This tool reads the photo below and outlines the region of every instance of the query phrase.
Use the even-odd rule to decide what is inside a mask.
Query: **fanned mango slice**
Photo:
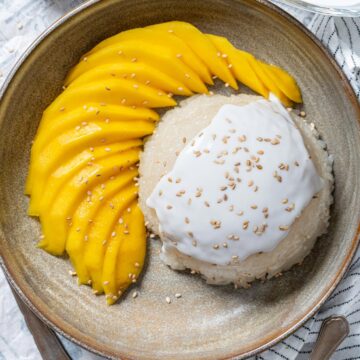
[[[78,203],[87,195],[91,197],[91,188],[98,184],[105,178],[118,175],[122,170],[127,168],[136,163],[139,159],[139,149],[131,149],[97,161],[93,166],[87,167],[81,171],[66,184],[61,190],[50,208],[40,214],[42,222],[42,228],[43,238],[38,246],[44,249],[54,255],[62,255],[65,249],[66,239],[68,227],[66,219],[72,216]]]
[[[32,152],[36,150],[41,149],[51,140],[60,134],[70,129],[74,129],[78,126],[84,126],[88,123],[99,122],[107,122],[142,120],[157,121],[159,120],[159,115],[154,111],[148,108],[140,107],[133,108],[128,106],[107,104],[106,106],[97,106],[91,103],[86,106],[80,106],[71,110],[64,110],[55,115],[54,114],[48,115],[46,111],[45,111],[32,148]]]
[[[111,146],[105,145],[85,150],[76,155],[76,156],[56,169],[49,177],[41,188],[35,185],[33,190],[28,213],[33,216],[41,213],[45,209],[49,208],[58,192],[63,184],[78,172],[78,171],[86,166],[92,166],[95,161],[132,148],[143,145],[141,139],[132,140],[111,144]]]
[[[85,249],[88,238],[88,234],[91,228],[94,224],[98,224],[99,218],[97,215],[103,204],[107,202],[120,191],[120,190],[133,184],[133,178],[138,175],[137,169],[130,170],[128,169],[123,171],[115,178],[103,180],[104,182],[92,189],[91,201],[87,198],[83,199],[71,218],[67,221],[71,224],[66,244],[66,250],[75,269],[78,277],[79,283],[84,284],[89,284],[90,276],[84,260]]]
[[[251,66],[251,62],[255,60],[255,59],[252,55],[242,51],[237,50],[226,38],[209,34],[207,36],[221,53],[227,55],[226,59],[229,65],[231,64],[231,70],[237,80],[247,86],[254,91],[260,94],[266,98],[270,95],[268,90],[263,83]]]
[[[286,71],[276,66],[264,63],[265,62],[259,62],[261,66],[264,70],[267,75],[277,86],[283,94],[296,103],[302,103],[302,98],[300,90],[294,78],[289,75]]]
[[[97,66],[77,77],[74,81],[70,83],[69,88],[78,85],[101,80],[105,80],[113,78],[118,79],[116,78],[132,79],[137,81],[137,82],[152,86],[155,88],[178,95],[189,96],[193,94],[185,85],[184,82],[180,82],[179,80],[175,79],[159,69],[146,63],[138,61],[136,63],[123,61],[119,63],[113,63]]]
[[[90,123],[79,129],[74,129],[65,133],[60,135],[51,142],[39,153],[32,152],[26,191],[31,194],[34,183],[36,182],[40,188],[44,185],[45,181],[55,169],[60,162],[66,161],[75,156],[78,152],[83,150],[87,147],[94,147],[105,144],[109,145],[115,142],[138,138],[145,136],[153,132],[155,125],[148,121],[137,120],[130,122],[113,122],[107,123],[103,122],[99,123]]]
[[[239,88],[232,74],[228,69],[226,61],[221,56],[208,38],[194,26],[186,22],[174,21],[158,24],[147,27],[146,28],[164,31],[182,39],[207,66],[211,72],[235,89]]]
[[[276,82],[273,82],[271,78],[267,73],[262,65],[263,63],[258,60],[253,62],[252,61],[251,65],[258,75],[262,80],[265,86],[268,88],[269,92],[273,93],[282,103],[283,105],[287,107],[291,107],[293,106],[293,102],[282,92]]]
[[[267,98],[270,91],[271,92],[278,97],[285,106],[292,106],[291,100],[297,102],[301,102],[301,93],[294,79],[286,72],[276,67],[262,62],[249,53],[236,49],[226,38],[208,34],[209,38],[221,52],[227,55],[228,62],[232,65],[231,69],[232,69],[237,79],[256,92],[257,92]]]
[[[181,82],[184,82],[186,87],[192,91],[198,93],[207,93],[208,91],[203,82],[197,74],[177,57],[174,57],[172,52],[163,47],[145,42],[140,40],[131,40],[122,42],[118,44],[106,47],[88,56],[71,70],[66,80],[67,85],[82,74],[100,65],[112,63],[129,62],[129,61],[136,62],[138,61],[147,63],[152,66],[160,69],[173,78]]]
[[[198,74],[203,81],[211,85],[213,84],[212,78],[210,73],[205,65],[187,44],[182,39],[172,36],[168,33],[154,29],[144,28],[138,28],[124,31],[101,42],[87,54],[84,56],[88,56],[105,47],[110,46],[129,40],[136,40],[140,39],[149,43],[156,43],[156,45],[161,46],[172,51],[173,57],[179,58],[197,74]]]
[[[102,273],[104,256],[107,244],[110,240],[109,239],[117,236],[117,234],[114,230],[115,225],[121,215],[137,197],[137,189],[133,183],[126,188],[107,201],[103,202],[103,205],[97,214],[94,220],[94,224],[89,228],[88,239],[84,253],[84,261],[92,282],[92,286],[94,290],[100,293],[103,292],[103,286]]]
[[[137,204],[134,202],[130,208],[130,212],[125,211],[122,217],[123,222],[114,229],[116,236],[112,238],[107,248],[104,261],[102,281],[106,296],[107,302],[110,305],[114,303],[122,293],[126,290],[128,286],[137,281],[138,277],[141,272],[144,262],[146,246],[146,233],[143,224],[144,220],[143,215]]]
[[[120,104],[130,106],[144,106],[152,108],[167,107],[176,106],[176,101],[161,91],[129,79],[108,79],[110,80],[99,81],[72,87],[67,89],[59,95],[55,101],[46,109],[46,116],[52,116],[59,113],[59,111],[66,109],[73,109],[80,106],[87,105],[88,102],[102,104]]]

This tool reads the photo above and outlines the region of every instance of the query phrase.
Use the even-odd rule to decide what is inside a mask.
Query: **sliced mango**
[[[110,46],[104,48],[88,56],[71,70],[66,80],[67,85],[82,74],[97,66],[111,63],[130,62],[128,61],[136,62],[138,61],[147,63],[154,67],[159,68],[168,75],[181,82],[184,82],[187,88],[197,93],[207,93],[207,89],[203,82],[196,73],[179,59],[173,56],[173,52],[163,47],[138,40],[129,40]]]
[[[120,104],[131,106],[143,106],[152,108],[167,107],[171,107],[176,105],[176,101],[167,95],[162,91],[129,79],[109,79],[72,87],[67,89],[59,95],[56,99],[46,110],[46,116],[53,116],[66,109],[73,109],[80,106],[87,106],[88,103],[97,103],[99,106],[109,104],[115,105]]]
[[[226,59],[229,65],[231,64],[231,70],[237,80],[247,86],[254,91],[260,94],[266,98],[270,95],[268,90],[263,83],[251,66],[251,62],[255,61],[255,58],[250,54],[243,51],[238,50],[224,37],[207,34],[207,36],[220,52],[227,55]]]
[[[74,81],[70,83],[69,88],[78,85],[101,80],[106,80],[110,78],[116,78],[133,79],[143,84],[152,86],[155,88],[178,95],[189,96],[193,94],[185,85],[184,82],[180,82],[179,80],[175,79],[159,69],[146,63],[138,61],[136,63],[123,61],[119,63],[113,63],[97,66],[79,76]]]
[[[131,208],[131,212],[128,216],[128,219],[124,213],[124,224],[123,229],[127,231],[126,233],[123,231],[124,240],[120,244],[118,255],[118,265],[116,271],[116,280],[118,295],[124,292],[131,283],[135,283],[138,279],[143,267],[146,253],[146,230],[144,225],[144,218],[138,204],[134,204]]]
[[[253,68],[261,79],[265,86],[268,88],[269,92],[273,93],[282,103],[283,105],[287,107],[291,107],[293,106],[293,102],[282,92],[277,84],[277,82],[273,82],[272,79],[267,73],[264,67],[263,68],[263,63],[258,60],[251,63],[252,68]]]
[[[146,28],[160,30],[166,33],[169,33],[183,40],[208,67],[211,73],[215,75],[235,89],[239,88],[232,74],[227,67],[227,63],[208,38],[194,26],[188,23],[179,21],[172,21],[164,23],[149,26]]]
[[[84,255],[85,249],[89,235],[88,234],[93,225],[98,224],[99,218],[97,215],[104,203],[106,203],[123,188],[128,187],[133,183],[133,178],[138,175],[137,169],[129,170],[130,169],[122,171],[121,174],[114,178],[104,180],[104,182],[92,189],[91,201],[84,199],[80,204],[69,221],[70,227],[66,245],[66,250],[75,269],[78,277],[79,283],[84,284],[89,284],[90,276],[84,260]]]
[[[84,253],[84,261],[92,282],[92,288],[98,292],[103,292],[103,284],[102,275],[103,263],[106,247],[111,238],[117,237],[117,233],[114,230],[115,225],[119,220],[120,215],[129,207],[130,203],[136,199],[137,195],[137,189],[133,183],[114,196],[106,201],[103,201],[103,205],[95,217],[93,225],[89,229],[88,234],[88,239]]]
[[[81,171],[68,182],[61,190],[58,194],[50,209],[40,214],[42,226],[43,237],[38,246],[44,249],[54,255],[62,255],[64,251],[66,243],[66,238],[68,230],[67,218],[72,216],[79,202],[87,196],[91,197],[91,188],[97,185],[105,178],[118,175],[122,170],[127,168],[136,163],[139,159],[139,149],[131,149],[97,161],[93,166],[87,167]]]
[[[90,123],[79,129],[74,129],[65,133],[60,135],[51,142],[39,153],[32,152],[26,191],[31,193],[35,182],[40,189],[44,185],[46,180],[50,175],[58,166],[62,162],[67,161],[76,155],[80,151],[84,150],[86,147],[90,148],[105,144],[109,145],[115,142],[126,140],[139,138],[152,133],[154,129],[154,124],[147,121],[138,120],[130,122]]]
[[[176,57],[180,59],[197,74],[198,74],[203,81],[211,85],[213,84],[212,78],[210,73],[205,65],[187,44],[182,39],[172,36],[168,33],[154,29],[144,28],[137,28],[125,31],[124,31],[101,42],[91,51],[85,55],[86,57],[105,47],[115,45],[128,40],[136,40],[140,39],[149,43],[156,43],[157,46],[161,46],[167,49],[167,51],[171,50],[174,58]]]
[[[46,111],[45,111],[39,127],[38,132],[33,144],[32,151],[42,149],[48,142],[62,133],[70,129],[74,129],[78,126],[82,126],[92,122],[104,122],[129,121],[138,120],[159,121],[159,115],[154,111],[148,108],[140,107],[133,108],[128,106],[116,105],[97,106],[94,104],[89,104],[86,106],[80,106],[71,110],[64,110],[55,115],[54,114],[48,115]]]
[[[53,201],[60,189],[62,185],[72,177],[79,171],[86,166],[93,166],[94,162],[105,157],[111,156],[118,153],[132,148],[141,146],[142,142],[141,139],[135,139],[133,140],[125,141],[108,145],[99,146],[92,149],[87,149],[81,152],[67,162],[56,169],[49,177],[42,188],[35,186],[32,195],[30,203],[29,212],[30,215],[40,214],[45,209],[51,206]]]
[[[289,75],[286,71],[274,65],[267,64],[262,62],[259,62],[261,66],[267,75],[277,86],[283,94],[296,103],[302,103],[302,96],[299,88],[294,78]]]
[[[137,281],[139,275],[142,269],[144,262],[146,246],[146,236],[143,215],[137,204],[134,202],[130,208],[130,212],[125,211],[122,217],[123,223],[118,225],[114,230],[116,235],[110,242],[106,251],[104,262],[102,279],[108,305],[112,305],[127,288],[128,286]]]

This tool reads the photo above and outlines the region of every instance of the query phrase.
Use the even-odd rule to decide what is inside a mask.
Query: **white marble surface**
[[[321,311],[293,336],[284,341],[265,353],[259,355],[256,359],[295,359],[302,360],[307,358],[320,327],[322,319],[336,312],[347,315],[351,324],[351,335],[332,359],[339,360],[345,360],[360,359],[360,342],[355,334],[360,334],[360,270],[360,254],[357,254],[354,264],[342,283]],[[30,43],[55,20],[74,7],[83,2],[82,0],[0,0],[0,86],[15,62]],[[28,330],[7,283],[0,269],[0,360],[35,360],[42,359]],[[355,90],[359,84],[358,77],[358,63],[360,51],[349,49],[345,44],[343,60],[336,56],[341,56],[335,51],[334,55],[341,64],[352,82]],[[309,13],[287,7],[284,7],[320,37],[324,24],[337,24],[331,19],[320,17],[315,17]],[[62,338],[64,344],[73,359],[80,360],[91,360],[100,358],[86,351],[67,340]],[[337,44],[342,44],[341,32],[337,32]],[[324,38],[325,28],[321,36]],[[360,42],[356,44],[360,48]],[[332,41],[334,36],[330,35]]]

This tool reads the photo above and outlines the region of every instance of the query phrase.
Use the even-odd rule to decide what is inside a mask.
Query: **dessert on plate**
[[[176,269],[190,268],[200,272],[212,283],[233,283],[245,286],[255,278],[269,277],[299,261],[308,253],[315,240],[326,228],[332,178],[328,157],[314,130],[297,117],[292,121],[282,106],[291,107],[302,102],[301,92],[294,78],[280,67],[261,61],[251,54],[237,48],[224,37],[204,33],[189,23],[172,21],[122,32],[104,40],[83,56],[77,65],[72,68],[65,80],[63,90],[44,112],[32,147],[30,165],[25,192],[30,196],[29,215],[39,217],[41,228],[39,247],[55,256],[68,255],[80,284],[90,285],[95,295],[105,294],[108,305],[115,303],[130,285],[137,282],[142,270],[146,253],[146,229],[143,213],[154,232],[160,234],[164,244],[163,260]],[[209,88],[217,77],[226,87],[237,91],[240,83],[263,97],[234,96],[230,97],[213,96]],[[180,97],[192,97],[178,108],[167,113],[161,121],[156,109],[176,107]],[[211,144],[208,131],[226,132],[227,143],[222,143],[220,134]],[[195,191],[192,208],[185,208],[181,202]],[[204,161],[213,157],[215,152],[223,152],[216,163]],[[144,138],[151,135],[142,154]],[[264,141],[253,140],[255,131]],[[164,212],[164,207],[173,206],[173,212]],[[277,262],[272,257],[288,257]],[[183,182],[177,183],[179,172]],[[224,163],[231,157],[233,164]],[[200,161],[198,169],[193,159]],[[276,183],[282,178],[282,188]],[[222,198],[219,204],[219,185]],[[234,152],[234,141],[239,149]],[[163,198],[156,197],[162,190]],[[263,121],[259,113],[265,113]],[[138,203],[139,190],[141,209]]]

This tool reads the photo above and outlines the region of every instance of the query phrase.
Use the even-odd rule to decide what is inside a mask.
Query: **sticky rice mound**
[[[176,270],[191,269],[201,274],[208,283],[222,285],[233,283],[239,287],[248,287],[251,282],[257,279],[268,279],[281,273],[299,263],[309,254],[315,243],[317,238],[326,232],[329,223],[333,184],[332,159],[326,150],[326,145],[320,138],[313,124],[306,119],[290,113],[303,138],[304,142],[319,175],[323,180],[324,184],[322,189],[310,202],[291,226],[287,236],[272,251],[253,254],[236,264],[224,265],[217,265],[191,257],[182,253],[175,247],[163,247],[160,255],[163,262]],[[139,203],[145,217],[147,226],[152,233],[160,235],[158,218],[155,211],[147,206],[146,202],[160,179],[172,169],[179,153],[186,145],[186,143],[208,125],[221,107],[226,104],[232,104],[240,106],[246,105],[261,98],[257,96],[241,94],[228,97],[221,95],[208,96],[204,95],[194,96],[181,102],[179,107],[169,111],[164,115],[153,135],[147,139],[140,161]]]

